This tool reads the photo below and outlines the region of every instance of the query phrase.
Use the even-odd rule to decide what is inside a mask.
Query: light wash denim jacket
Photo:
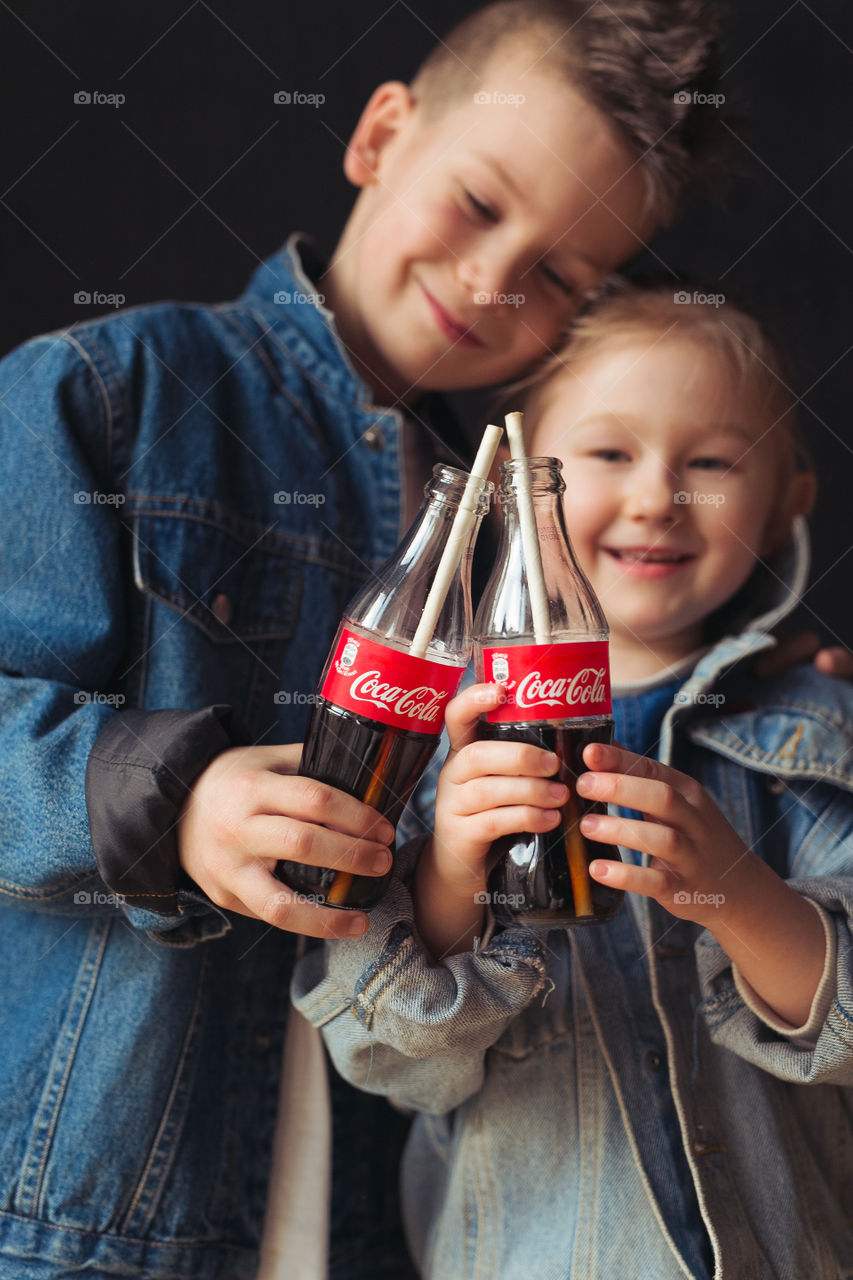
[[[329,313],[309,300],[315,289],[292,242],[258,269],[242,298],[220,306],[166,304],[126,311],[27,342],[0,363],[0,444],[4,506],[0,594],[0,1276],[44,1280],[69,1274],[247,1280],[255,1274],[274,1130],[295,936],[217,908],[188,882],[149,904],[142,890],[123,906],[112,897],[149,865],[137,832],[169,827],[193,761],[168,757],[187,725],[215,730],[230,707],[250,743],[299,742],[325,655],[348,598],[399,542],[402,465],[399,414],[376,407],[346,358]],[[393,1112],[342,1084],[333,1097],[338,1120],[330,1275],[398,1278],[402,1264],[382,1262],[393,1236],[377,1154],[359,1135],[392,1127]],[[111,887],[99,877],[98,841],[112,839],[119,823],[128,863]],[[97,766],[92,813],[111,786],[114,808],[91,833],[84,779]],[[99,747],[114,728],[123,733],[124,755]]]
[[[730,960],[708,932],[633,894],[610,926],[549,933],[544,943],[524,928],[488,929],[480,948],[433,965],[418,940],[406,878],[419,844],[408,845],[390,894],[373,912],[365,939],[332,944],[300,960],[294,981],[295,1004],[323,1033],[338,1068],[351,1082],[419,1112],[404,1160],[403,1187],[408,1235],[422,1274],[432,1280],[655,1280],[705,1274],[700,1243],[689,1233],[691,1176],[713,1254],[712,1275],[730,1280],[812,1280],[853,1276],[853,814],[853,688],[804,666],[765,680],[751,675],[751,658],[774,643],[767,630],[792,608],[805,582],[807,551],[802,523],[776,579],[760,573],[775,585],[773,606],[721,640],[701,659],[665,714],[658,757],[702,782],[752,849],[826,912],[827,964],[815,1004],[830,1007],[810,1038],[760,1015],[740,994]]]

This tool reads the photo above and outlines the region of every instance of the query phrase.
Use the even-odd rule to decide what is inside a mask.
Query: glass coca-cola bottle
[[[555,778],[570,787],[559,828],[543,833],[522,832],[500,838],[493,845],[489,892],[494,915],[503,923],[523,923],[537,930],[606,922],[615,916],[624,894],[590,879],[587,866],[595,857],[617,857],[614,848],[584,838],[578,824],[585,813],[606,811],[606,807],[578,796],[574,783],[586,767],[581,756],[588,742],[611,743],[613,733],[609,672],[609,629],[595,594],[575,558],[564,523],[562,465],[557,458],[542,457],[502,463],[498,498],[503,516],[502,542],[475,620],[474,658],[478,680],[505,684],[506,698],[499,707],[479,718],[478,736],[484,739],[528,742],[556,753],[561,763]],[[529,479],[548,618],[536,617],[519,511],[519,496],[526,474]]]
[[[444,464],[436,464],[419,515],[396,551],[352,600],[346,610],[322,672],[303,747],[299,774],[323,781],[371,805],[395,825],[438,744],[448,701],[454,696],[471,653],[472,633],[470,570],[474,542],[495,485]],[[278,862],[275,874],[292,889],[328,906],[368,909],[378,901],[389,878],[364,877],[290,861]],[[472,516],[453,577],[422,656],[412,656],[410,651],[466,488]]]

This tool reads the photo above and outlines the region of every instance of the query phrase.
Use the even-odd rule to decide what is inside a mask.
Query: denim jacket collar
[[[780,556],[749,584],[753,617],[739,619],[736,630],[720,639],[699,661],[664,717],[661,733],[661,760],[672,759],[673,731],[685,730],[691,741],[707,747],[749,769],[787,779],[824,780],[853,791],[853,768],[841,711],[835,719],[826,695],[826,678],[807,665],[786,670],[777,677],[744,679],[744,664],[778,643],[770,630],[794,610],[801,598],[809,573],[809,539],[805,519],[795,519],[791,542]]]

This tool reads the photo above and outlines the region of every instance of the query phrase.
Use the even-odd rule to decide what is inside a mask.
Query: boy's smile
[[[358,369],[379,398],[412,401],[421,391],[486,386],[517,376],[553,348],[584,296],[609,270],[636,251],[653,228],[644,211],[644,177],[601,113],[553,74],[528,70],[536,59],[519,51],[496,61],[477,98],[503,96],[501,102],[469,100],[450,105],[436,119],[426,118],[403,84],[382,85],[368,104],[347,156],[347,173],[363,189],[324,282],[329,304]],[[507,106],[504,97],[525,99]]]
[[[686,337],[634,334],[609,339],[557,376],[534,405],[533,452],[563,459],[566,521],[572,544],[610,622],[612,667],[615,680],[640,678],[684,657],[703,644],[703,620],[738,591],[766,550],[769,521],[789,500],[778,488],[775,437],[753,394],[739,390],[727,361],[705,343]]]

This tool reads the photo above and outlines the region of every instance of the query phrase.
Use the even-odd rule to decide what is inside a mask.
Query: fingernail
[[[559,798],[563,797],[568,792],[565,784],[553,782],[549,784],[549,791],[550,795]]]
[[[556,769],[559,765],[559,758],[554,752],[547,752],[544,759],[544,765],[550,770]]]
[[[597,815],[585,815],[581,820],[581,827],[584,831],[589,832],[596,830],[599,824],[599,819]]]
[[[385,843],[390,843],[394,836],[394,828],[389,822],[383,822],[380,826],[377,833],[379,839]]]
[[[348,922],[344,936],[355,937],[361,937],[366,933],[370,923],[365,915],[359,915],[354,917]]]
[[[390,867],[392,859],[389,850],[382,850],[374,856],[371,863],[371,867],[374,873],[378,875],[384,874]]]
[[[581,794],[590,794],[594,788],[594,782],[592,778],[589,774],[583,774],[577,779],[576,786],[576,790]]]
[[[559,810],[551,810],[546,813],[546,819],[555,827],[562,818],[562,816]]]
[[[596,860],[589,865],[589,873],[597,878],[606,879],[609,874],[609,869],[606,861]]]

